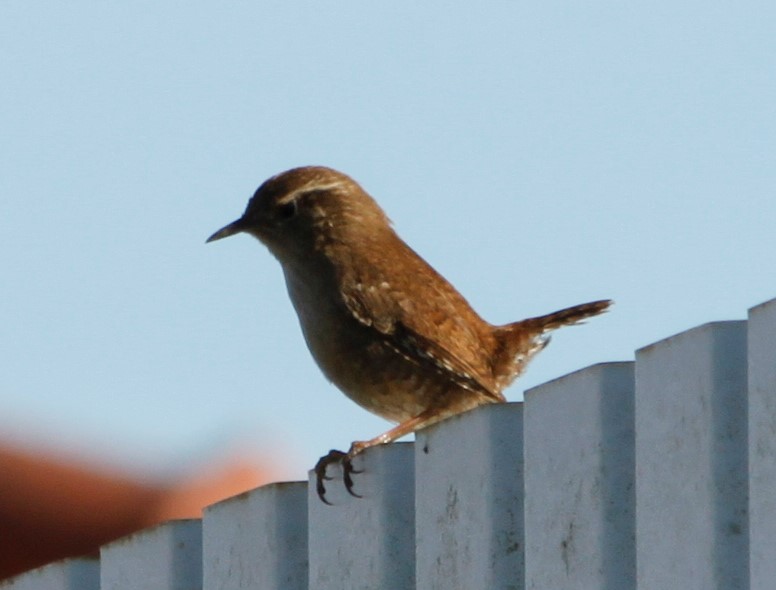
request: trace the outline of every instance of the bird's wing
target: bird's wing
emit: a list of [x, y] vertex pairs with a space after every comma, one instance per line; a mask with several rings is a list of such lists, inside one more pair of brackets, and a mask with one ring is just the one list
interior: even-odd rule
[[[437, 372], [461, 387], [480, 393], [497, 401], [504, 401], [503, 397], [495, 388], [490, 360], [484, 344], [473, 327], [474, 323], [482, 321], [458, 292], [426, 263], [413, 252], [411, 257], [402, 257], [404, 267], [396, 268], [396, 257], [387, 262], [374, 255], [368, 264], [349, 265], [350, 275], [340, 275], [340, 287], [345, 305], [358, 321], [378, 332], [385, 343], [412, 362]], [[359, 268], [359, 274], [354, 274], [353, 268]], [[390, 264], [390, 272], [386, 272], [386, 264]]]

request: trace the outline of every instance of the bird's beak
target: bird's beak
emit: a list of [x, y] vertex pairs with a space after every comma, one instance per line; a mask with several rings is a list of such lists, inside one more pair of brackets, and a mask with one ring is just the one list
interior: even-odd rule
[[243, 217], [225, 226], [210, 236], [206, 241], [206, 243], [211, 242], [234, 235], [243, 231], [246, 229], [246, 223]]

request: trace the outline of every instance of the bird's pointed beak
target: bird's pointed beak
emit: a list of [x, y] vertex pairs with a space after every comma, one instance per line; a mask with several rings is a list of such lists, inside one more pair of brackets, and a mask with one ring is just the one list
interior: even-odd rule
[[243, 217], [225, 226], [210, 236], [205, 242], [208, 243], [228, 237], [244, 231], [246, 228], [246, 224]]

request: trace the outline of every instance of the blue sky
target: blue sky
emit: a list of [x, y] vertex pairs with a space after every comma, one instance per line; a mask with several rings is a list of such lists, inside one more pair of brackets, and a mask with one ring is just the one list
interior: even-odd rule
[[162, 470], [241, 444], [285, 458], [290, 477], [301, 478], [321, 453], [385, 431], [390, 425], [358, 408], [323, 379], [306, 350], [276, 262], [259, 243], [244, 235], [205, 246], [207, 236], [239, 215], [256, 186], [271, 174], [306, 163], [333, 166], [353, 176], [380, 202], [403, 237], [462, 292], [486, 319], [499, 324], [605, 296], [618, 302], [610, 314], [562, 331], [506, 395], [519, 401], [523, 390], [593, 363], [631, 359], [635, 349], [701, 323], [745, 317], [747, 308], [776, 296], [776, 4], [763, 2], [488, 2], [484, 3], [398, 2], [65, 3], [7, 1], [0, 6], [0, 191], [4, 203], [0, 223], [0, 429], [5, 437], [76, 449], [127, 466]]

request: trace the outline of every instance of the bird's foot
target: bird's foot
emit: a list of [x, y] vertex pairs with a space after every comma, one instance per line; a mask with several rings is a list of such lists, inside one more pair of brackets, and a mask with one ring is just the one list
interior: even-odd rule
[[353, 483], [352, 474], [362, 472], [359, 470], [354, 469], [352, 465], [353, 447], [351, 447], [351, 451], [347, 453], [334, 449], [330, 450], [328, 454], [320, 458], [315, 466], [314, 470], [316, 477], [316, 490], [319, 497], [324, 503], [332, 505], [325, 497], [326, 491], [324, 481], [333, 479], [326, 474], [326, 470], [328, 466], [334, 463], [341, 463], [343, 474], [343, 482], [348, 493], [354, 497], [361, 498], [361, 496], [353, 491]]

